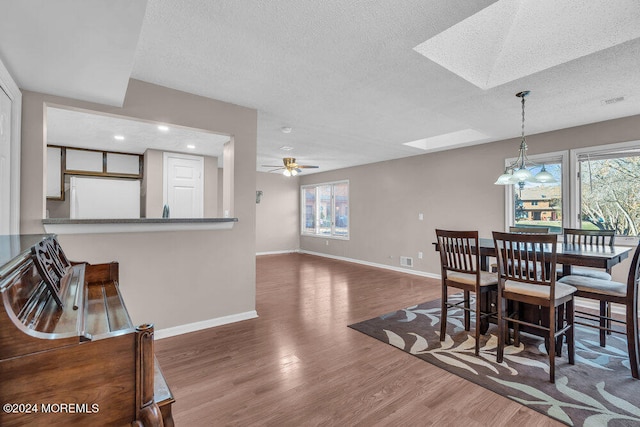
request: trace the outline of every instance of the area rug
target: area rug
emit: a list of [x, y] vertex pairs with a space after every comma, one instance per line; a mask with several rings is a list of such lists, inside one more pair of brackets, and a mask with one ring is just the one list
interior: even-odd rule
[[[447, 321], [447, 336], [443, 342], [439, 342], [440, 300], [434, 300], [348, 326], [399, 349], [571, 426], [640, 426], [640, 381], [631, 378], [624, 335], [613, 334], [607, 337], [607, 344], [605, 348], [599, 346], [598, 330], [576, 326], [576, 352], [575, 365], [568, 365], [566, 343], [563, 349], [563, 357], [556, 358], [556, 384], [549, 383], [549, 366], [543, 338], [522, 334], [520, 347], [506, 346], [503, 364], [496, 364], [497, 326], [491, 325], [487, 334], [481, 337], [480, 355], [475, 357], [474, 350], [473, 324], [470, 332], [464, 331], [462, 309], [449, 309]], [[462, 300], [461, 294], [449, 298]]]

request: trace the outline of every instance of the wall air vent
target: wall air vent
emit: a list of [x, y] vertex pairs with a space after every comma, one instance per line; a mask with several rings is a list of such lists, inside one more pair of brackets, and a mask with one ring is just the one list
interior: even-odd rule
[[413, 267], [413, 259], [414, 258], [401, 256], [400, 259], [400, 265], [403, 267]]
[[624, 95], [619, 97], [617, 97], [604, 100], [601, 101], [602, 105], [609, 105], [624, 101], [625, 99]]

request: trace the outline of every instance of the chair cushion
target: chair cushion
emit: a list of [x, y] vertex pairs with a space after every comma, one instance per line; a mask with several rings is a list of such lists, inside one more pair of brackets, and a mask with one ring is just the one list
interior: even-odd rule
[[[611, 280], [612, 276], [604, 270], [600, 270], [591, 268], [573, 266], [571, 270], [572, 275], [589, 277], [604, 280]], [[557, 268], [557, 273], [560, 274], [563, 272], [562, 265]]]
[[[446, 275], [448, 279], [456, 282], [463, 283], [469, 285], [475, 285], [476, 278], [477, 277], [473, 274], [458, 272], [450, 272]], [[496, 285], [498, 282], [498, 278], [497, 273], [493, 273], [484, 271], [480, 271], [480, 286], [487, 286]]]
[[610, 295], [624, 297], [626, 296], [626, 284], [609, 280], [605, 280], [589, 277], [574, 275], [561, 277], [558, 282], [574, 286], [580, 291], [591, 292], [606, 295]]
[[[505, 290], [510, 292], [541, 298], [545, 298], [549, 299], [550, 293], [550, 287], [545, 285], [539, 285], [528, 283], [526, 283], [510, 280], [505, 281]], [[555, 298], [558, 299], [568, 296], [577, 291], [576, 287], [563, 283], [556, 282], [555, 289]]]

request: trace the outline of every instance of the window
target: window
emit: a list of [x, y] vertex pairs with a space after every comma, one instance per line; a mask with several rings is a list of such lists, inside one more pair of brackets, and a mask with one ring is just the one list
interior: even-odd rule
[[575, 203], [576, 217], [573, 225], [577, 228], [615, 230], [618, 236], [638, 237], [640, 229], [640, 142], [632, 142], [574, 150], [576, 199]]
[[349, 239], [349, 185], [348, 181], [341, 181], [339, 182], [327, 183], [304, 186], [301, 187], [301, 199], [302, 207], [301, 212], [302, 234], [306, 235]]
[[[552, 233], [561, 233], [564, 226], [565, 218], [564, 213], [568, 211], [568, 206], [563, 192], [566, 187], [566, 177], [562, 174], [567, 168], [567, 152], [560, 152], [528, 157], [539, 166], [530, 169], [534, 175], [539, 172], [544, 164], [545, 169], [555, 177], [557, 183], [525, 183], [522, 187], [518, 185], [506, 186], [507, 196], [507, 226], [526, 227], [548, 227]], [[512, 163], [513, 159], [507, 159], [506, 164]]]
[[[538, 164], [544, 163], [547, 170], [554, 175], [559, 182], [555, 184], [525, 184], [522, 189], [517, 186], [505, 186], [506, 190], [505, 206], [506, 228], [513, 225], [525, 227], [538, 226], [550, 227], [551, 232], [561, 233], [563, 227], [590, 229], [616, 229], [616, 244], [637, 244], [640, 236], [640, 140], [576, 149], [565, 152], [552, 153], [529, 157], [532, 161]], [[515, 159], [506, 159], [504, 164], [508, 164]]]

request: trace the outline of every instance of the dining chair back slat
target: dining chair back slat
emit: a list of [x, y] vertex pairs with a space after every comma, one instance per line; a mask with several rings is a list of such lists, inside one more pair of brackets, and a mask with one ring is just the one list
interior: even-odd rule
[[474, 235], [473, 232], [460, 232], [456, 235], [451, 235], [443, 234], [437, 239], [442, 248], [440, 252], [442, 259], [443, 266], [446, 270], [474, 274], [477, 272], [479, 264], [479, 254], [474, 252], [472, 249], [477, 243], [477, 234]]
[[589, 230], [566, 228], [563, 230], [564, 238], [564, 244], [579, 245], [584, 245], [609, 247], [613, 247], [615, 242], [615, 230]]

